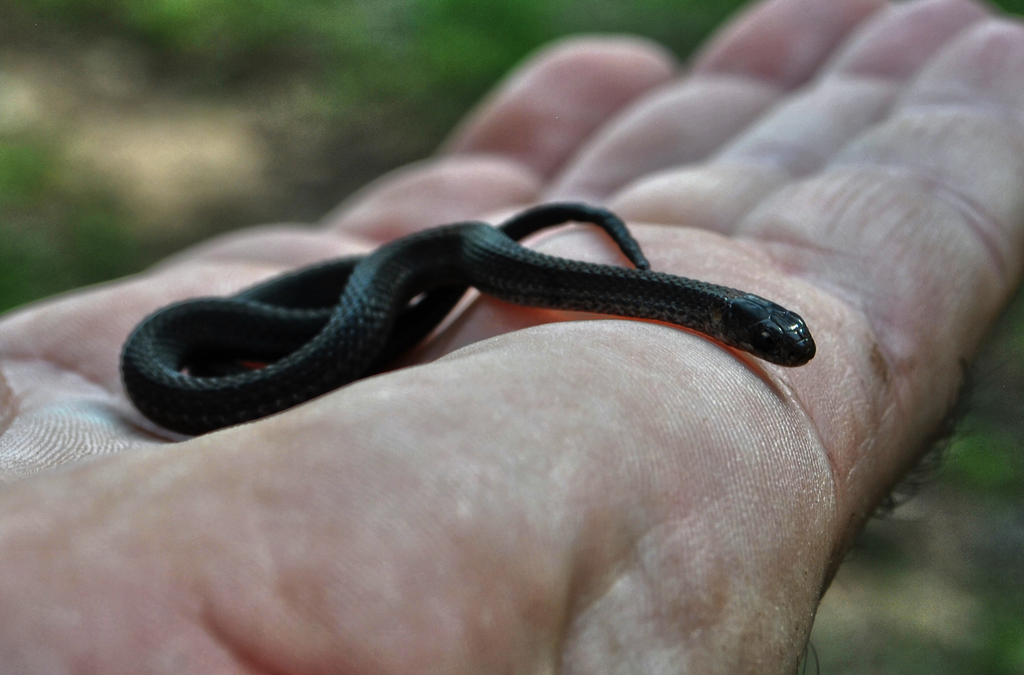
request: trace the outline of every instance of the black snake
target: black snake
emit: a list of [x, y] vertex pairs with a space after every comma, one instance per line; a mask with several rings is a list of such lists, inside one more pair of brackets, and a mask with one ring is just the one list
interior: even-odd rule
[[[197, 298], [163, 308], [142, 321], [125, 343], [121, 360], [122, 379], [130, 399], [143, 414], [166, 428], [189, 434], [198, 434], [270, 415], [382, 370], [389, 362], [425, 338], [449, 313], [470, 285], [487, 294], [515, 304], [665, 321], [695, 331], [781, 366], [800, 366], [815, 356], [815, 344], [805, 323], [797, 314], [758, 296], [735, 289], [653, 271], [623, 222], [608, 210], [582, 204], [546, 204], [525, 211], [496, 228], [481, 222], [459, 223], [425, 230], [386, 244], [370, 254], [327, 262], [280, 276], [229, 298]], [[636, 269], [569, 260], [538, 253], [516, 243], [533, 232], [570, 221], [593, 223], [609, 234]]]

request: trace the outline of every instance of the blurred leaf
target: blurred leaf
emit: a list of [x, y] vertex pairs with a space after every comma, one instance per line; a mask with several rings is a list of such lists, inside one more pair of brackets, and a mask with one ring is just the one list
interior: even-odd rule
[[997, 0], [992, 3], [1005, 11], [1020, 14], [1024, 13], [1024, 0]]
[[80, 205], [69, 217], [66, 225], [69, 232], [68, 247], [70, 264], [75, 277], [75, 285], [91, 284], [125, 275], [138, 268], [140, 251], [137, 241], [116, 207], [105, 200], [97, 200], [85, 205]]
[[29, 202], [40, 199], [44, 194], [49, 185], [52, 173], [52, 162], [48, 153], [39, 145], [23, 141], [11, 141], [0, 138], [0, 207]]
[[137, 39], [170, 55], [198, 57], [204, 66], [225, 68], [249, 64], [262, 55], [271, 55], [277, 58], [287, 55], [315, 54], [322, 58], [348, 48], [365, 34], [361, 24], [362, 4], [351, 0], [244, 0], [23, 0], [21, 8], [55, 21], [81, 29], [88, 27]]
[[749, 3], [745, 0], [633, 0], [629, 2], [617, 2], [613, 0], [562, 0], [560, 28], [565, 32], [632, 33], [649, 37], [669, 48], [681, 57], [686, 57], [718, 26], [730, 16]]
[[1024, 671], [1024, 621], [1019, 614], [1011, 611], [996, 611], [989, 617], [988, 644], [985, 650], [987, 664], [984, 672], [993, 675], [1018, 675]]
[[944, 470], [949, 482], [969, 491], [987, 495], [1019, 498], [1024, 491], [1024, 455], [1018, 442], [1014, 439], [987, 430], [978, 432], [956, 439], [949, 450], [948, 463]]
[[477, 90], [490, 84], [530, 50], [554, 37], [549, 18], [548, 9], [551, 3], [540, 0], [519, 0], [515, 2], [488, 2], [470, 3], [463, 0], [416, 0], [412, 9], [410, 38], [414, 38], [418, 44], [418, 51], [423, 60], [419, 65], [423, 73], [451, 91], [464, 92]]
[[56, 163], [48, 147], [28, 139], [0, 139], [0, 312], [38, 298], [71, 288], [123, 275], [137, 268], [140, 262], [136, 239], [113, 201], [89, 194], [73, 195], [63, 192], [55, 183]]

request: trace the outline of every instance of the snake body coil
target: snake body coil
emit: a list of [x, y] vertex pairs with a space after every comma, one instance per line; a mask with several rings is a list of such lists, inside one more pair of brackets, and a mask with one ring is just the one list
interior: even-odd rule
[[[550, 204], [529, 209], [496, 228], [474, 221], [426, 230], [392, 242], [365, 256], [341, 259], [287, 274], [228, 298], [202, 298], [178, 303], [157, 311], [137, 327], [124, 346], [121, 363], [122, 378], [130, 399], [145, 416], [174, 431], [196, 434], [256, 419], [291, 407], [376, 372], [428, 335], [453, 308], [469, 287], [515, 304], [659, 320], [691, 329], [778, 365], [799, 366], [812, 359], [816, 346], [803, 320], [796, 314], [758, 296], [725, 287], [653, 271], [624, 224], [610, 211], [581, 204]], [[545, 255], [520, 246], [517, 242], [535, 231], [570, 221], [593, 223], [606, 230], [636, 269], [581, 262]]]

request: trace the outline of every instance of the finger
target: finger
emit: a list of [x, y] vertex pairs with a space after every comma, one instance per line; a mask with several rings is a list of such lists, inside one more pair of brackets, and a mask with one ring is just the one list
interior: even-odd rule
[[547, 179], [578, 149], [579, 145], [612, 116], [640, 95], [671, 78], [675, 62], [663, 48], [641, 39], [616, 37], [566, 40], [542, 51], [509, 77], [454, 135], [446, 147], [449, 153], [494, 154], [518, 162]]
[[140, 449], [154, 442], [155, 438], [130, 422], [132, 416], [124, 397], [99, 383], [90, 381], [79, 374], [45, 362], [1, 359], [0, 367], [0, 487], [41, 471], [86, 458]]
[[[889, 118], [847, 148], [820, 175], [787, 188], [744, 221], [741, 233], [758, 238], [784, 268], [829, 290], [848, 308], [845, 319], [823, 322], [839, 341], [861, 330], [863, 344], [834, 345], [834, 372], [823, 381], [868, 383], [866, 401], [837, 415], [826, 386], [808, 385], [805, 396], [829, 446], [837, 448], [833, 460], [841, 492], [877, 498], [877, 478], [887, 485], [915, 460], [929, 430], [934, 429], [956, 396], [964, 360], [969, 358], [1020, 277], [1024, 222], [1024, 65], [1024, 28], [1006, 20], [981, 22], [952, 42], [925, 68]], [[883, 445], [870, 453], [850, 440], [851, 420], [861, 419], [865, 428], [876, 426]]]
[[830, 65], [829, 71], [842, 73], [848, 76], [877, 77], [899, 81], [909, 81], [933, 55], [938, 48], [971, 25], [990, 15], [987, 7], [971, 0], [913, 0], [891, 6], [865, 25], [863, 30], [853, 36], [846, 47]]
[[610, 194], [640, 176], [666, 167], [697, 162], [712, 154], [720, 145], [746, 126], [777, 99], [781, 92], [769, 83], [728, 78], [691, 78], [646, 97], [587, 145], [544, 195], [547, 200], [579, 200], [604, 203]]
[[727, 232], [734, 228], [741, 217], [776, 190], [794, 178], [809, 174], [819, 168], [852, 137], [884, 116], [898, 92], [898, 85], [889, 81], [830, 78], [811, 90], [791, 98], [719, 151], [709, 164], [669, 170], [639, 181], [612, 199], [613, 206], [622, 217], [648, 222], [675, 223]]
[[696, 63], [691, 77], [646, 96], [589, 143], [558, 178], [547, 197], [551, 199], [577, 198], [599, 201], [638, 177], [667, 167], [696, 162], [706, 158], [746, 126], [789, 89], [809, 79], [852, 29], [883, 4], [882, 0], [841, 0], [825, 3], [814, 0], [777, 0], [760, 6], [728, 27]]
[[243, 234], [235, 233], [202, 245], [132, 279], [61, 297], [6, 316], [0, 326], [0, 484], [82, 458], [131, 450], [170, 436], [141, 416], [126, 399], [119, 380], [119, 352], [131, 330], [148, 314], [170, 303], [197, 296], [228, 295], [290, 267], [365, 251], [370, 244], [296, 226], [274, 226]]
[[373, 183], [323, 219], [326, 226], [336, 231], [359, 235], [380, 242], [436, 225], [472, 219], [485, 214], [536, 201], [542, 179], [576, 149], [579, 142], [636, 95], [671, 76], [672, 60], [662, 48], [634, 39], [596, 39], [566, 41], [541, 53], [517, 73], [455, 133], [446, 150], [452, 154], [399, 170]]
[[120, 347], [132, 326], [145, 315], [137, 293], [122, 290], [132, 285], [121, 283], [121, 292], [106, 290], [73, 293], [6, 316], [0, 327], [0, 374], [9, 388], [10, 395], [0, 402], [6, 422], [0, 433], [0, 484], [83, 458], [128, 451], [153, 442], [155, 437], [147, 432], [123, 395], [117, 373], [117, 360]]
[[397, 170], [373, 182], [324, 218], [322, 222], [329, 231], [359, 236], [375, 242], [387, 241], [433, 226], [478, 218], [484, 214], [535, 201], [539, 193], [540, 181], [536, 174], [519, 163], [497, 156], [460, 154], [431, 160]]
[[268, 272], [312, 264], [327, 259], [363, 254], [373, 248], [374, 242], [364, 237], [351, 236], [302, 224], [275, 224], [254, 227], [220, 236], [193, 246], [163, 260], [150, 270], [168, 271], [173, 267], [184, 277], [211, 273], [211, 270], [199, 270], [198, 266], [208, 266], [215, 262], [219, 266], [235, 265], [252, 267], [256, 279]]
[[678, 223], [725, 232], [733, 231], [743, 216], [791, 179], [817, 171], [851, 140], [887, 114], [903, 87], [931, 56], [961, 32], [987, 14], [980, 6], [961, 0], [928, 0], [892, 6], [872, 16], [836, 57], [815, 86], [788, 101], [724, 147], [709, 165], [680, 167], [640, 180], [615, 197], [612, 205], [623, 217], [649, 222]]
[[[292, 266], [364, 251], [367, 245], [357, 246], [338, 237], [311, 236], [306, 238], [290, 236], [287, 230], [270, 230], [264, 235], [249, 236], [234, 234], [200, 247], [195, 255], [180, 255], [146, 273], [98, 288], [70, 293], [5, 316], [0, 326], [0, 360], [15, 362], [38, 362], [77, 374], [114, 392], [120, 392], [118, 361], [120, 347], [134, 326], [148, 314], [167, 304], [198, 296], [229, 295]], [[277, 244], [276, 255], [266, 248]]]
[[[943, 1], [919, 3], [892, 8], [874, 21], [867, 32], [839, 57], [839, 67], [825, 72], [826, 77], [804, 94], [793, 98], [723, 149], [715, 159], [728, 163], [766, 163], [783, 167], [790, 176], [800, 177], [818, 170], [842, 147], [889, 112], [890, 105], [907, 79], [938, 49], [968, 25], [985, 15], [981, 9], [967, 3]], [[870, 66], [872, 58], [876, 69], [888, 67], [889, 77], [864, 77], [861, 68]], [[886, 48], [897, 41], [912, 48], [895, 52]], [[892, 61], [882, 62], [878, 52], [892, 56]]]
[[694, 68], [694, 74], [732, 75], [769, 81], [785, 89], [792, 89], [811, 79], [828, 56], [844, 40], [851, 30], [887, 4], [881, 0], [842, 0], [825, 3], [818, 0], [776, 0], [757, 5], [726, 28], [722, 36], [711, 43], [698, 58]]

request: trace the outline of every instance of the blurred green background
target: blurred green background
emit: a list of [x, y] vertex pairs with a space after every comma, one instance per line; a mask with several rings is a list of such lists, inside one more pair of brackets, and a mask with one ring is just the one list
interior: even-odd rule
[[[135, 272], [172, 251], [225, 230], [262, 221], [314, 221], [357, 188], [385, 171], [430, 154], [459, 118], [525, 54], [560, 35], [583, 32], [629, 32], [653, 37], [684, 58], [744, 2], [733, 0], [362, 0], [0, 0], [0, 312], [51, 294]], [[1017, 299], [976, 366], [968, 408], [937, 467], [924, 474], [922, 492], [867, 528], [826, 597], [812, 638], [822, 673], [1024, 673], [1024, 301]], [[1024, 0], [1005, 0], [1003, 8], [1021, 13]]]

